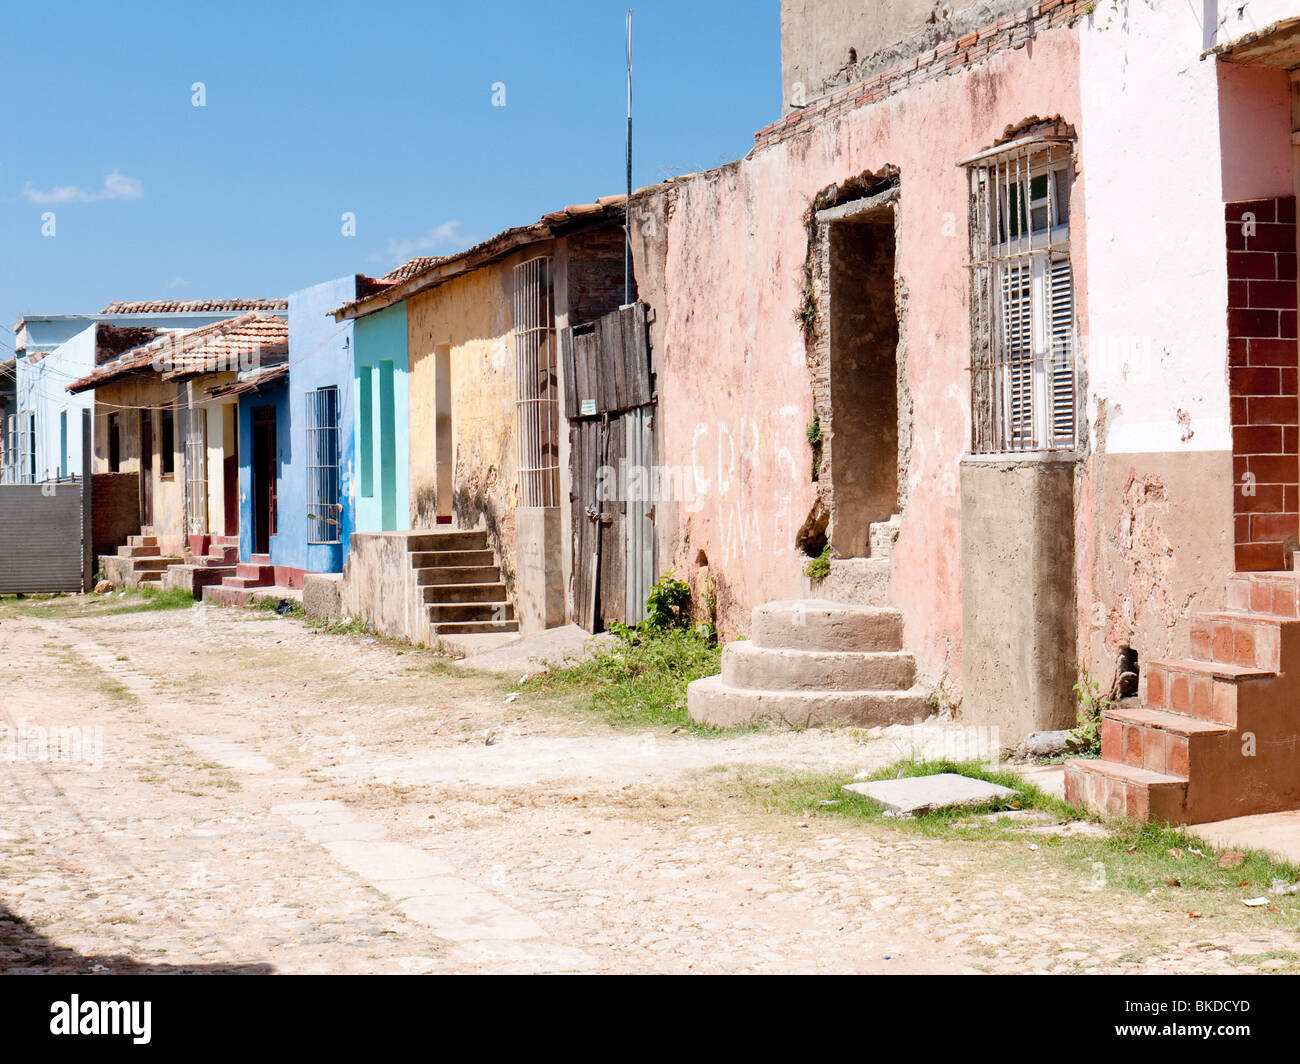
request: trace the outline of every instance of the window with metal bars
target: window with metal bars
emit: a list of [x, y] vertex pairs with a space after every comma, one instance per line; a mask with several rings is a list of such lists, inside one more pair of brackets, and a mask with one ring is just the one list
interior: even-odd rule
[[35, 484], [36, 454], [35, 411], [26, 410], [9, 416], [7, 432], [6, 471], [6, 482], [13, 484]]
[[516, 435], [522, 505], [532, 507], [558, 506], [558, 391], [556, 346], [553, 313], [550, 259], [540, 256], [515, 267], [512, 305], [516, 362]]
[[208, 532], [208, 498], [206, 419], [206, 410], [200, 407], [181, 406], [185, 459], [185, 493], [187, 528], [189, 535], [200, 535]]
[[340, 542], [339, 523], [338, 390], [334, 385], [306, 392], [307, 495], [308, 544], [335, 544]]
[[1077, 387], [1074, 291], [1069, 249], [1069, 196], [1073, 173], [1071, 144], [1068, 140], [1033, 138], [1004, 145], [964, 161], [970, 172], [973, 331], [972, 374], [972, 451], [978, 454], [1075, 449], [1077, 442]]

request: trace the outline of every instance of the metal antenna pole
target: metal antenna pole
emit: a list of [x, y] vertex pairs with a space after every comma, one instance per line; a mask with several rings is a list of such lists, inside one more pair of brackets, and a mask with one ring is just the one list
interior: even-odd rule
[[629, 9], [627, 13], [626, 34], [627, 64], [627, 120], [626, 165], [625, 234], [625, 305], [631, 304], [633, 279], [631, 218], [632, 200], [632, 155], [633, 147], [632, 88], [632, 44], [633, 10]]

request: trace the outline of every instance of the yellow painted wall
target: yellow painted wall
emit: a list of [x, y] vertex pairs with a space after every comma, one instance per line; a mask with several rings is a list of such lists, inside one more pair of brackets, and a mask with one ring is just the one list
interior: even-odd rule
[[[173, 415], [173, 475], [162, 474], [162, 407], [173, 408], [177, 392], [177, 385], [150, 376], [106, 383], [97, 388], [94, 421], [93, 471], [99, 473], [109, 470], [109, 414], [119, 413], [119, 471], [140, 473], [141, 460], [141, 408], [153, 408], [153, 463], [149, 472], [153, 485], [153, 524], [145, 533], [156, 535], [165, 553], [180, 553], [186, 542], [184, 491], [184, 451], [180, 418]], [[208, 449], [209, 527], [219, 533], [223, 530], [224, 494], [221, 454], [224, 446], [224, 429], [230, 420], [219, 415], [226, 405], [212, 405], [208, 419]], [[233, 379], [232, 373], [204, 378], [204, 385], [195, 387], [196, 400], [206, 393], [206, 387]]]
[[410, 499], [412, 528], [434, 528], [438, 511], [437, 486], [435, 347], [449, 346], [452, 385], [453, 491], [452, 510], [456, 528], [486, 527], [499, 554], [508, 584], [512, 586], [516, 569], [514, 509], [520, 504], [515, 437], [515, 379], [511, 308], [514, 266], [528, 259], [553, 253], [549, 244], [543, 244], [415, 296], [407, 301], [408, 349], [410, 372]]

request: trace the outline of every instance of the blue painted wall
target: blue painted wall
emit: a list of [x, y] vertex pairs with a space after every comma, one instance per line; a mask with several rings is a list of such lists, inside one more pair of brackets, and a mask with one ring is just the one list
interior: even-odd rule
[[[349, 537], [355, 526], [355, 511], [352, 501], [354, 459], [354, 420], [353, 323], [335, 323], [330, 311], [356, 298], [356, 276], [351, 275], [295, 292], [289, 296], [289, 361], [287, 429], [277, 428], [277, 435], [286, 430], [277, 487], [278, 531], [272, 545], [272, 564], [315, 572], [340, 572], [347, 554]], [[339, 502], [342, 506], [338, 544], [308, 544], [307, 425], [307, 393], [330, 385], [338, 389]], [[251, 463], [253, 453], [242, 451]]]
[[410, 524], [409, 487], [409, 392], [406, 307], [402, 303], [354, 321], [355, 370], [354, 397], [356, 480], [356, 531], [408, 531]]
[[[259, 407], [270, 406], [276, 410], [276, 442], [278, 471], [293, 459], [289, 401], [289, 387], [287, 378], [281, 378], [256, 392], [241, 395], [238, 406], [239, 430], [239, 451], [240, 559], [247, 562], [254, 552], [253, 477], [254, 449], [252, 427], [252, 412]], [[277, 474], [277, 534], [270, 537], [269, 546], [272, 564], [290, 564], [277, 560], [289, 510], [280, 496], [282, 474]]]

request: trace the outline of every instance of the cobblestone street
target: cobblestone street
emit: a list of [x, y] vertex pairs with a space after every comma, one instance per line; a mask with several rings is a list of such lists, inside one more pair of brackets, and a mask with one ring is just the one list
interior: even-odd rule
[[1294, 932], [1273, 925], [1190, 919], [1176, 904], [1116, 890], [1089, 891], [1085, 877], [1022, 845], [975, 846], [879, 826], [766, 813], [726, 785], [739, 767], [857, 771], [889, 759], [887, 746], [844, 731], [771, 731], [712, 738], [614, 729], [583, 715], [511, 700], [502, 681], [449, 668], [431, 655], [355, 638], [325, 635], [261, 611], [210, 609], [64, 619], [60, 607], [13, 609], [0, 607], [0, 724], [29, 737], [35, 728], [102, 728], [102, 765], [85, 750], [79, 763], [28, 757], [0, 765], [0, 969], [11, 971], [486, 972], [807, 972], [1244, 971], [1271, 967], [1267, 954], [1294, 949]]

